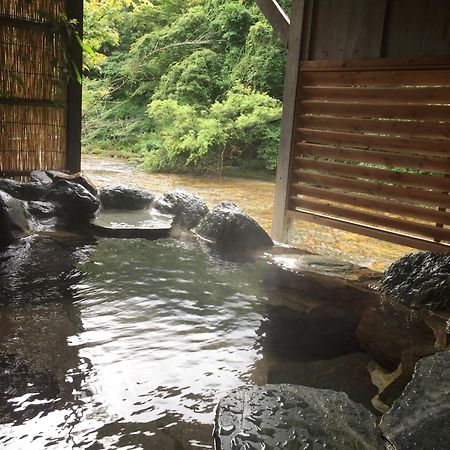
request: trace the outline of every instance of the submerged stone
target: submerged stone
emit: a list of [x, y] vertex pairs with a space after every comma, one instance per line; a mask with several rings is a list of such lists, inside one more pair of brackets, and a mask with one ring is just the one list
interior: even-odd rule
[[116, 186], [111, 186], [100, 189], [99, 194], [99, 198], [103, 209], [114, 209], [137, 210], [146, 209], [150, 207], [154, 199], [154, 195], [145, 191], [136, 188], [118, 185]]
[[13, 197], [20, 200], [27, 201], [37, 201], [42, 200], [45, 196], [47, 192], [48, 187], [40, 182], [20, 182], [15, 180], [7, 179], [0, 179], [0, 190], [4, 191]]
[[249, 386], [234, 390], [220, 401], [216, 416], [215, 439], [217, 448], [222, 450], [241, 449], [300, 449], [304, 448], [319, 449], [325, 448], [350, 450], [355, 449], [378, 450], [384, 448], [381, 436], [375, 425], [375, 419], [363, 406], [351, 401], [345, 393], [299, 386], [285, 385]]
[[170, 237], [171, 227], [163, 228], [131, 228], [127, 227], [123, 228], [117, 227], [108, 227], [96, 224], [91, 224], [91, 228], [95, 235], [102, 237], [116, 238], [123, 239], [141, 239], [154, 240], [159, 239], [166, 238]]
[[157, 199], [154, 204], [154, 208], [162, 213], [174, 215], [173, 224], [189, 229], [193, 228], [199, 224], [201, 220], [205, 217], [209, 210], [205, 202], [198, 196], [189, 192], [180, 190], [175, 191], [164, 194], [164, 196]]
[[412, 380], [407, 386], [401, 397], [395, 401], [390, 411], [384, 415], [380, 427], [384, 435], [396, 450], [422, 449], [447, 450], [450, 446], [450, 352], [442, 352], [422, 359], [417, 363]]
[[29, 234], [31, 228], [30, 217], [24, 202], [21, 201], [4, 192], [0, 191], [0, 245], [4, 246], [16, 240]]
[[372, 358], [368, 355], [360, 352], [343, 355], [333, 359], [322, 360], [307, 362], [284, 362], [275, 364], [269, 369], [268, 380], [269, 384], [276, 384], [285, 383], [311, 387], [321, 389], [330, 389], [336, 391], [346, 392], [353, 401], [363, 404], [368, 409], [374, 409], [371, 400], [378, 392], [376, 386], [372, 384], [368, 366]]
[[94, 217], [96, 212], [99, 208], [100, 204], [97, 198], [90, 193], [89, 191], [79, 184], [70, 182], [65, 180], [58, 180], [52, 184], [47, 195], [46, 199], [56, 203], [56, 212], [57, 216], [65, 220], [68, 225], [83, 225], [88, 223]]
[[382, 292], [395, 298], [406, 305], [416, 308], [447, 311], [450, 311], [450, 254], [444, 254], [429, 252], [420, 252], [407, 255], [401, 258], [391, 265], [385, 272], [381, 281], [381, 288]]
[[247, 250], [251, 250], [270, 247], [273, 246], [273, 241], [260, 225], [244, 211], [231, 202], [223, 202], [218, 205], [201, 221], [196, 230], [199, 235], [211, 241], [224, 248], [237, 248]]

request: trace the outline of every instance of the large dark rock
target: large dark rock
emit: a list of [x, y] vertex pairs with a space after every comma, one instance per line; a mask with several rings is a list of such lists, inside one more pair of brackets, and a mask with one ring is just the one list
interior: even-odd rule
[[150, 207], [154, 199], [154, 195], [145, 191], [130, 187], [117, 185], [119, 186], [111, 186], [100, 189], [99, 194], [99, 198], [103, 209], [113, 209], [136, 210], [146, 209]]
[[220, 401], [216, 416], [215, 439], [217, 448], [222, 450], [255, 449], [338, 449], [353, 450], [351, 449], [379, 450], [384, 448], [381, 436], [375, 426], [375, 419], [364, 407], [351, 401], [345, 393], [288, 385], [268, 385], [260, 387], [254, 386], [241, 388], [233, 391]]
[[64, 180], [69, 181], [73, 183], [79, 184], [89, 191], [92, 195], [96, 196], [98, 195], [98, 191], [96, 187], [88, 177], [80, 172], [72, 174], [63, 173], [58, 171], [49, 170], [44, 173], [54, 182], [60, 180]]
[[79, 184], [64, 180], [58, 180], [52, 184], [47, 195], [46, 199], [56, 203], [56, 215], [65, 221], [67, 225], [84, 225], [90, 222], [99, 208], [100, 204], [97, 198], [90, 193], [89, 191]]
[[390, 266], [385, 272], [381, 282], [381, 286], [382, 292], [389, 295], [410, 306], [417, 308], [424, 308], [434, 310], [441, 310], [450, 311], [450, 254], [441, 254], [430, 252], [420, 252], [407, 255], [401, 258]]
[[48, 184], [48, 185], [52, 183], [52, 179], [48, 176], [46, 172], [41, 170], [35, 170], [30, 173], [30, 177], [31, 181], [32, 181], [44, 184]]
[[28, 209], [31, 215], [38, 219], [44, 219], [52, 217], [56, 214], [56, 209], [54, 204], [49, 202], [35, 201], [29, 201], [28, 204]]
[[14, 241], [29, 234], [31, 227], [30, 217], [26, 208], [25, 203], [15, 198], [4, 192], [0, 191], [0, 246], [5, 246]]
[[384, 435], [396, 450], [411, 450], [415, 449], [440, 450], [447, 450], [450, 446], [450, 352], [442, 352], [423, 359], [417, 363], [412, 381], [408, 385], [400, 398], [395, 401], [390, 411], [384, 415], [380, 427]]
[[241, 209], [231, 202], [223, 202], [218, 205], [201, 221], [196, 230], [199, 235], [211, 241], [215, 242], [218, 246], [228, 249], [241, 249], [248, 250], [264, 248], [273, 246], [273, 241], [257, 222]]
[[357, 329], [357, 337], [360, 344], [364, 349], [378, 360], [393, 368], [397, 367], [402, 360], [402, 355], [406, 350], [415, 349], [433, 348], [436, 340], [433, 331], [424, 321], [419, 315], [411, 315], [411, 310], [395, 302], [384, 302], [379, 305], [368, 307], [363, 313]]
[[209, 210], [204, 201], [196, 195], [182, 190], [179, 190], [167, 193], [162, 197], [157, 199], [154, 204], [155, 209], [162, 213], [174, 215], [173, 224], [181, 226], [188, 229], [194, 228], [205, 216]]
[[49, 187], [39, 182], [19, 182], [14, 180], [6, 179], [0, 179], [0, 189], [15, 198], [26, 201], [38, 201], [43, 199], [47, 193], [48, 188]]

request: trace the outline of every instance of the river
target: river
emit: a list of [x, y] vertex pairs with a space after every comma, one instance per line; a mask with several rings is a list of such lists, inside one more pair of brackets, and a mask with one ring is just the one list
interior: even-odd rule
[[[145, 189], [157, 195], [176, 189], [186, 189], [202, 197], [210, 207], [224, 200], [230, 200], [247, 211], [253, 217], [270, 233], [271, 225], [275, 184], [271, 182], [247, 179], [224, 177], [204, 177], [169, 174], [148, 173], [128, 164], [125, 160], [108, 158], [91, 155], [83, 155], [82, 169], [98, 187], [114, 184], [125, 184]], [[334, 256], [376, 270], [383, 270], [388, 265], [401, 256], [412, 251], [412, 249], [373, 239], [360, 235], [300, 221], [295, 221], [292, 244], [298, 247], [318, 254]]]

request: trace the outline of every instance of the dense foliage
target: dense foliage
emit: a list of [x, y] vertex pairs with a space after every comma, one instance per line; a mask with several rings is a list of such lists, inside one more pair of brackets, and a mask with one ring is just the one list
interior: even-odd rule
[[85, 58], [83, 142], [86, 150], [113, 153], [134, 154], [147, 169], [169, 171], [185, 169], [202, 172], [221, 172], [224, 165], [240, 165], [273, 170], [276, 164], [285, 58], [285, 50], [252, 0], [85, 0], [85, 41], [95, 51]]

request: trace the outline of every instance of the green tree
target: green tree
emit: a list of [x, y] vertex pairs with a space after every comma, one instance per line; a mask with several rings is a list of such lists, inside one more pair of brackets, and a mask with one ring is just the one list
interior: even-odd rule
[[282, 90], [286, 52], [252, 0], [86, 0], [86, 41], [96, 52], [93, 58], [87, 60], [88, 71], [85, 80], [83, 141], [87, 150], [134, 155], [150, 170], [180, 170], [220, 172], [224, 164], [260, 166], [272, 171], [276, 166]]

